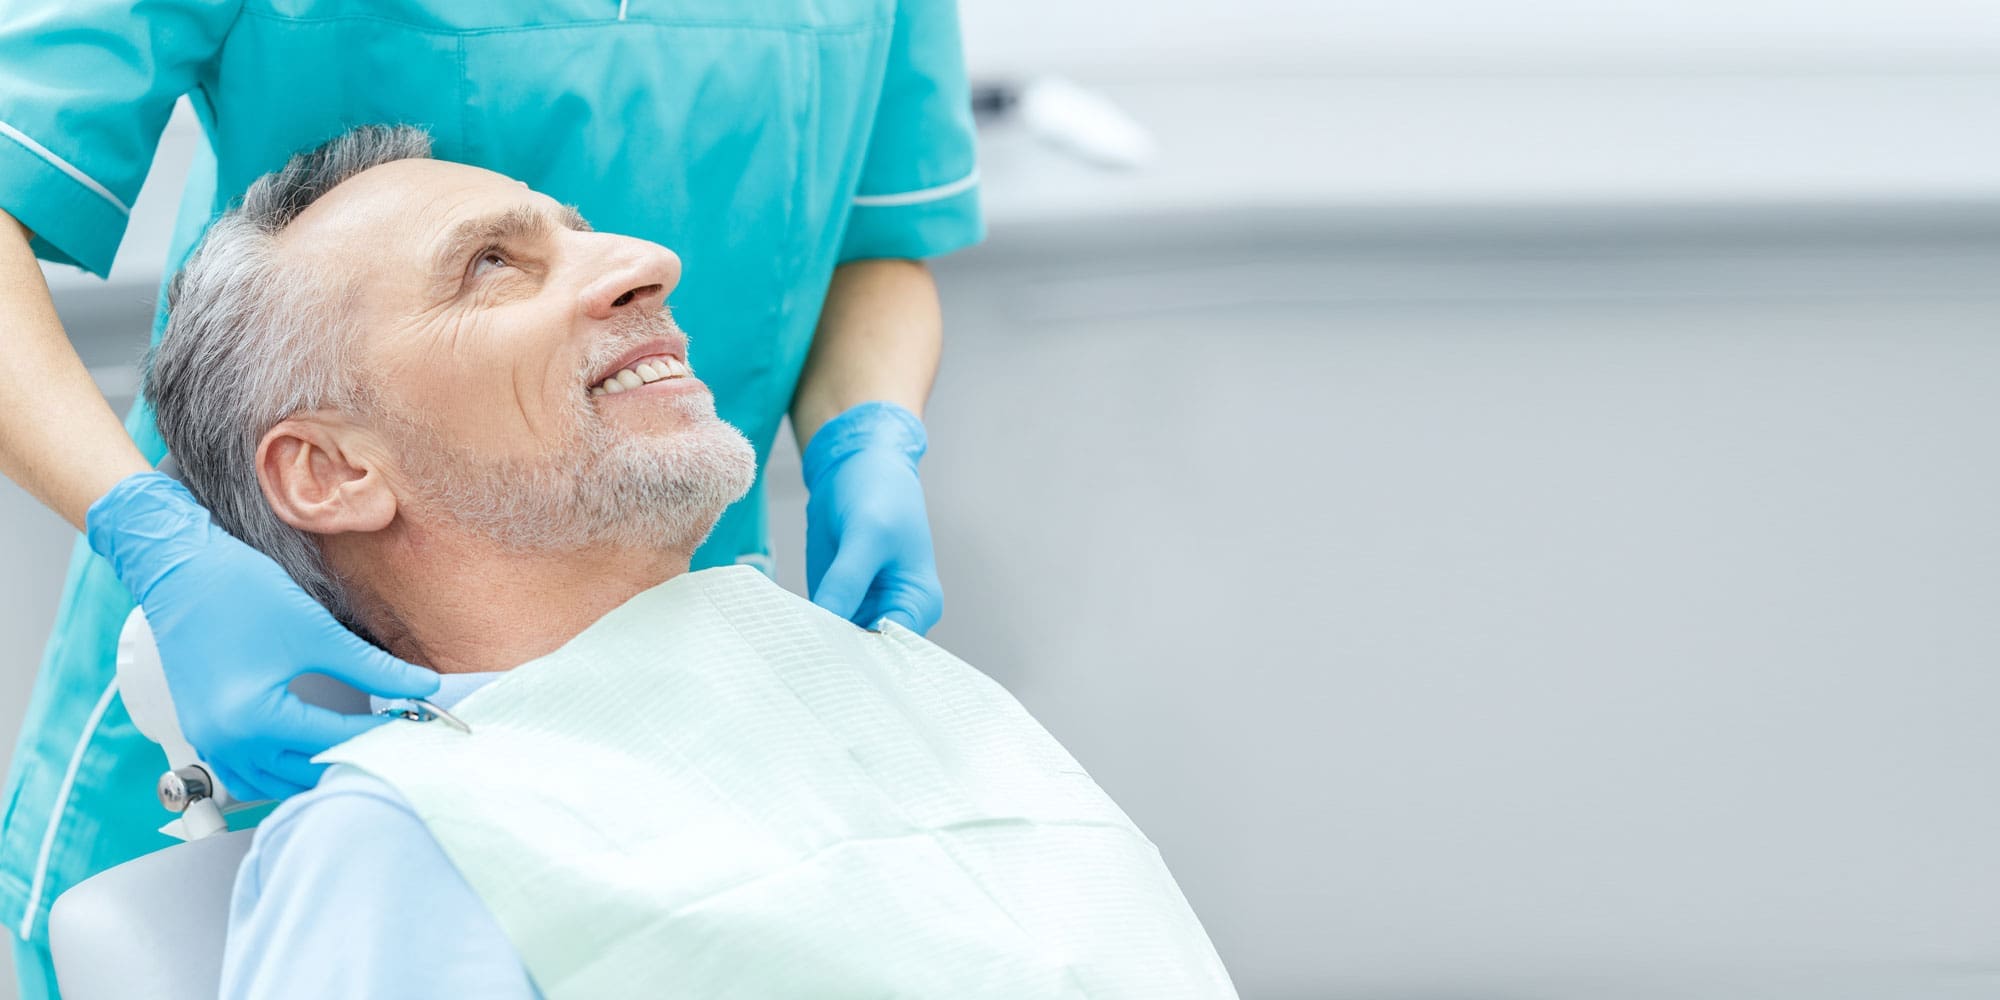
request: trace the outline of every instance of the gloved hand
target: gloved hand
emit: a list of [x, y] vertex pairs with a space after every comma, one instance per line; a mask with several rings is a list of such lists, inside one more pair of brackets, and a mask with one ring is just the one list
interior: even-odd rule
[[232, 795], [242, 801], [284, 797], [314, 785], [325, 766], [310, 763], [310, 756], [387, 721], [380, 717], [347, 715], [308, 705], [286, 689], [300, 673], [319, 672], [381, 697], [426, 697], [438, 690], [438, 675], [383, 652], [352, 633], [300, 588], [274, 561], [222, 530], [184, 487], [159, 472], [127, 476], [90, 507], [85, 518], [91, 548], [106, 558], [145, 612], [158, 648], [182, 733]]
[[942, 600], [925, 504], [916, 465], [928, 446], [923, 423], [907, 409], [889, 402], [868, 402], [848, 409], [816, 431], [802, 456], [803, 475], [809, 494], [807, 509], [807, 575], [810, 597], [817, 605], [867, 628], [886, 617], [922, 635], [941, 618]]

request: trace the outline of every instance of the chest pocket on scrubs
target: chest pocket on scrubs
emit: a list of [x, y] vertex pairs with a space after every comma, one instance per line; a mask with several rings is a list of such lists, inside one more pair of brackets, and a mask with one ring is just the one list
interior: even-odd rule
[[[391, 121], [429, 125], [438, 157], [494, 168], [581, 210], [596, 228], [651, 239], [681, 254], [684, 278], [669, 301], [692, 340], [691, 361], [716, 392], [719, 411], [763, 446], [774, 433], [809, 341], [822, 290], [816, 268], [829, 263], [848, 194], [834, 189], [847, 172], [839, 159], [872, 108], [873, 93], [821, 93], [825, 79], [848, 84], [886, 49], [892, 0], [574, 0], [552, 3], [398, 0], [250, 0], [220, 65], [222, 74], [253, 75], [294, 94], [303, 109], [336, 109], [342, 126]], [[270, 152], [258, 172], [339, 130], [323, 121], [309, 128], [216, 108], [222, 127], [270, 128]], [[222, 178], [222, 190], [242, 190], [252, 175]], [[240, 78], [219, 90], [242, 91]]]

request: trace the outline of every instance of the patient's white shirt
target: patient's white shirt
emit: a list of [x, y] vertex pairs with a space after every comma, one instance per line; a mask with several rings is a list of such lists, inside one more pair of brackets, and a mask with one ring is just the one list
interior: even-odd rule
[[[335, 765], [317, 786], [284, 802], [260, 824], [238, 872], [230, 911], [220, 994], [221, 998], [284, 998], [288, 1000], [383, 1000], [389, 998], [479, 997], [483, 1000], [529, 1000], [541, 997], [501, 927], [442, 851], [417, 815], [393, 789], [362, 771]], [[447, 708], [503, 673], [445, 674], [433, 702]]]

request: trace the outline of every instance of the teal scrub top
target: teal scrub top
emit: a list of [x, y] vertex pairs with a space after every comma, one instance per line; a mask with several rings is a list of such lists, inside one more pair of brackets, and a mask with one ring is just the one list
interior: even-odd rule
[[[33, 230], [39, 256], [106, 275], [175, 99], [188, 94], [209, 144], [189, 179], [168, 264], [175, 271], [215, 213], [289, 156], [361, 123], [407, 123], [429, 128], [437, 157], [494, 169], [581, 210], [597, 229], [643, 237], [676, 250], [685, 267], [671, 303], [720, 412], [757, 447], [759, 483], [726, 513], [695, 559], [695, 568], [742, 561], [770, 571], [761, 469], [797, 384], [833, 267], [860, 258], [928, 258], [982, 239], [971, 119], [955, 7], [951, 0], [115, 0], [14, 0], [0, 7], [0, 205]], [[48, 902], [78, 879], [169, 842], [153, 830], [167, 819], [150, 791], [164, 760], [131, 726], [110, 685], [115, 637], [132, 602], [103, 563], [80, 544], [11, 770], [8, 812], [0, 836], [0, 918], [26, 942], [42, 942]], [[142, 402], [127, 424], [151, 460], [164, 449]]]

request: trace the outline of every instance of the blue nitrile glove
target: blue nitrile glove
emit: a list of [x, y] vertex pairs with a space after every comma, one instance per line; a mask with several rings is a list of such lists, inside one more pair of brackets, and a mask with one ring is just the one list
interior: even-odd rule
[[106, 558], [145, 612], [158, 649], [183, 735], [235, 798], [244, 801], [288, 796], [316, 783], [325, 766], [310, 763], [310, 756], [386, 721], [379, 717], [346, 715], [306, 704], [286, 689], [291, 679], [307, 672], [329, 675], [368, 693], [386, 697], [426, 697], [438, 690], [438, 675], [385, 653], [352, 633], [300, 588], [274, 561], [224, 531], [182, 485], [156, 471], [127, 476], [88, 509], [86, 523], [90, 547]]
[[809, 493], [807, 509], [807, 581], [813, 603], [867, 628], [886, 617], [922, 635], [942, 617], [942, 598], [925, 504], [916, 465], [928, 446], [924, 424], [909, 410], [889, 402], [868, 402], [850, 408], [818, 429], [802, 455], [803, 477]]

